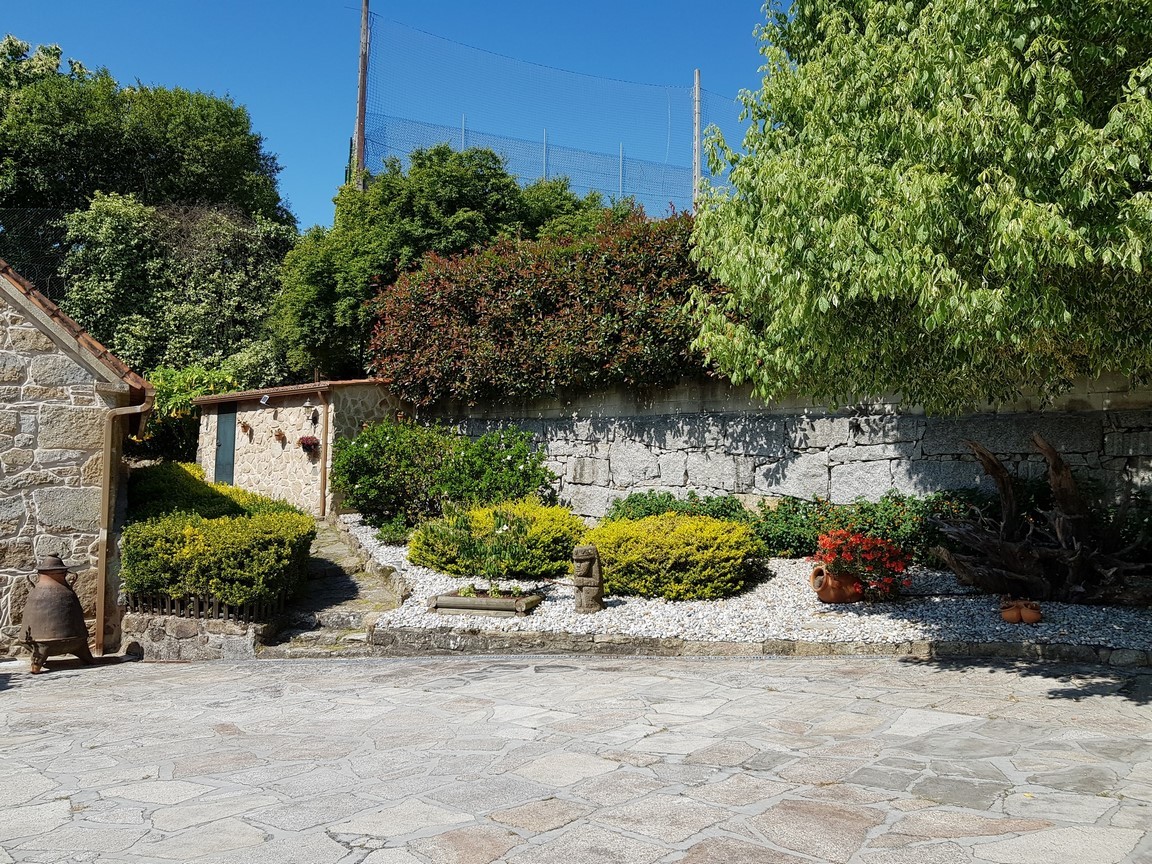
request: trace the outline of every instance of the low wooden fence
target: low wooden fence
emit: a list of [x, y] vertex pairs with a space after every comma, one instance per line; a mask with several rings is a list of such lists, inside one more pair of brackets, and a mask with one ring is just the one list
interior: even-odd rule
[[170, 616], [194, 619], [208, 619], [227, 620], [242, 624], [267, 622], [284, 611], [285, 604], [284, 595], [273, 601], [265, 601], [235, 605], [223, 603], [216, 599], [193, 597], [175, 598], [163, 595], [130, 594], [125, 596], [126, 612]]

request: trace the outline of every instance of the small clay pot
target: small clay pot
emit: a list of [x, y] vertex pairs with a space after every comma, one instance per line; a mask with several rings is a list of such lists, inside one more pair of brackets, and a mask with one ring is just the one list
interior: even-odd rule
[[1006, 599], [1001, 602], [1001, 615], [1004, 621], [1011, 623], [1020, 623], [1022, 619], [1020, 602], [1014, 600]]
[[819, 600], [825, 603], [848, 603], [861, 601], [863, 597], [863, 586], [859, 578], [854, 576], [839, 576], [832, 573], [822, 565], [817, 565], [812, 571], [810, 578], [810, 584], [816, 593]]
[[1042, 620], [1043, 616], [1038, 603], [1027, 601], [1019, 601], [1020, 622], [1027, 624], [1034, 624], [1038, 623]]

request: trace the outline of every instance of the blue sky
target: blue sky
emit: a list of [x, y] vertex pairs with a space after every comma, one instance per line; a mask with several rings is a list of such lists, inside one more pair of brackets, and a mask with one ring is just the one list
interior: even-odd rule
[[[120, 82], [182, 87], [227, 95], [249, 108], [256, 129], [282, 163], [281, 190], [304, 227], [332, 222], [331, 198], [342, 181], [355, 112], [360, 0], [24, 0], [6, 0], [0, 28], [34, 44], [53, 43], [90, 67], [107, 67]], [[700, 67], [705, 89], [727, 95], [758, 86], [759, 57], [752, 31], [764, 16], [756, 0], [632, 2], [617, 0], [589, 0], [563, 4], [524, 0], [436, 0], [409, 4], [372, 0], [373, 14], [449, 39], [522, 60], [594, 75], [653, 84], [689, 85], [695, 67]]]

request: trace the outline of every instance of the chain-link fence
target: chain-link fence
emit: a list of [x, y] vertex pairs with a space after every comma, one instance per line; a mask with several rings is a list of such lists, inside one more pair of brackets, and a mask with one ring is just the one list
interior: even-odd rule
[[[366, 166], [377, 171], [386, 157], [404, 157], [412, 150], [447, 142], [458, 148], [487, 147], [504, 156], [509, 170], [523, 183], [546, 177], [567, 176], [576, 192], [598, 191], [609, 198], [635, 197], [652, 216], [692, 208], [694, 103], [691, 68], [685, 69], [685, 87], [649, 85], [575, 73], [505, 57], [438, 37], [373, 15], [366, 120]], [[700, 94], [701, 126], [717, 125], [732, 144], [742, 140], [739, 102], [703, 89]]]

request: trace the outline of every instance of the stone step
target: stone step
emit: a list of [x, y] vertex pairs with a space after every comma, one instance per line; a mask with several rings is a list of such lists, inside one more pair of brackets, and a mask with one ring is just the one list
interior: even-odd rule
[[367, 645], [313, 646], [288, 644], [264, 646], [260, 649], [257, 655], [257, 659], [265, 660], [284, 659], [349, 659], [378, 656], [383, 656], [379, 650]]

